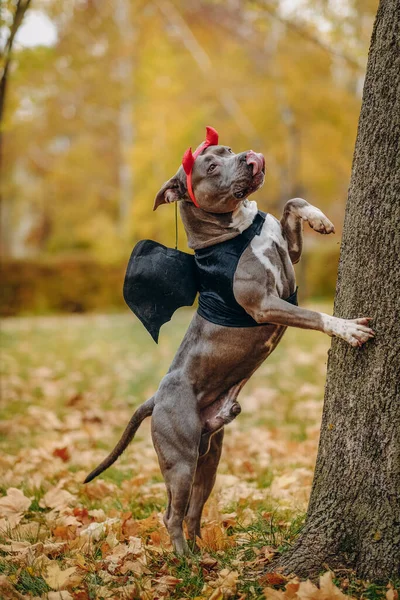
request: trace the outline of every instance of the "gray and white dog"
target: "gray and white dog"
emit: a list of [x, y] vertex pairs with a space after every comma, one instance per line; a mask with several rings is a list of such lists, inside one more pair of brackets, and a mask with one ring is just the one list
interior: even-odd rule
[[[136, 410], [115, 449], [87, 478], [88, 482], [110, 466], [127, 447], [144, 418], [152, 415], [152, 437], [168, 493], [168, 504], [164, 520], [176, 552], [183, 555], [190, 550], [183, 532], [183, 521], [186, 521], [190, 541], [195, 548], [196, 537], [201, 535], [200, 526], [203, 507], [213, 488], [222, 448], [224, 428], [241, 410], [236, 398], [243, 386], [278, 344], [288, 326], [317, 330], [332, 336], [338, 336], [353, 346], [360, 346], [375, 335], [368, 325], [369, 318], [343, 319], [302, 308], [285, 301], [296, 289], [293, 265], [299, 261], [302, 250], [302, 229], [304, 220], [318, 233], [329, 234], [334, 232], [334, 226], [320, 210], [302, 199], [296, 198], [286, 202], [281, 220], [267, 214], [258, 235], [253, 237], [241, 255], [234, 273], [233, 290], [235, 301], [261, 326], [247, 327], [228, 327], [215, 324], [196, 313], [193, 318], [168, 372], [162, 380], [156, 393]], [[191, 249], [202, 250], [239, 236], [251, 226], [258, 212], [256, 203], [247, 198], [264, 184], [265, 163], [263, 155], [250, 151], [235, 154], [229, 147], [217, 144], [202, 148], [193, 165], [191, 184], [198, 206], [194, 205], [188, 190], [187, 175], [182, 167], [160, 190], [156, 196], [154, 208], [164, 203], [180, 201], [180, 211]]]

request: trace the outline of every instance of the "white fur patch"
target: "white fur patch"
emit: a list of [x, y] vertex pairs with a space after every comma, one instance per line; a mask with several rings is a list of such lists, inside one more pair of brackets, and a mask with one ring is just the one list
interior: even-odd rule
[[272, 246], [274, 242], [283, 247], [286, 243], [282, 235], [280, 224], [273, 216], [268, 214], [260, 234], [252, 239], [250, 246], [254, 254], [265, 268], [274, 276], [276, 290], [280, 296], [283, 291], [283, 282], [282, 282], [280, 269], [275, 265], [271, 261], [264, 253]]
[[236, 229], [241, 233], [250, 226], [253, 222], [256, 215], [258, 211], [257, 203], [254, 201], [244, 200], [239, 206], [232, 214], [232, 220], [229, 227]]

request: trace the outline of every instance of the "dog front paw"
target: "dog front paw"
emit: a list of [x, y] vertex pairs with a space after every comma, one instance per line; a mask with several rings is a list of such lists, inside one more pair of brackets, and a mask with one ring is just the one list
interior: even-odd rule
[[324, 316], [323, 319], [325, 332], [332, 336], [336, 336], [342, 338], [354, 347], [360, 347], [367, 341], [375, 336], [374, 331], [368, 326], [371, 319], [369, 318], [347, 319], [343, 319], [334, 317]]
[[302, 210], [301, 217], [308, 222], [310, 227], [319, 233], [323, 234], [327, 234], [334, 233], [335, 229], [333, 223], [326, 217], [322, 211], [317, 208], [313, 206], [309, 206]]

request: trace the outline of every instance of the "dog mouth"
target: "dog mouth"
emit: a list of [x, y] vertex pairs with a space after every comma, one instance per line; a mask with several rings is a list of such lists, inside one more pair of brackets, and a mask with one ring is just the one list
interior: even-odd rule
[[265, 179], [265, 175], [263, 170], [252, 176], [250, 181], [245, 186], [241, 187], [235, 191], [233, 195], [237, 199], [243, 199], [247, 197], [261, 188], [263, 184]]
[[[265, 177], [265, 160], [263, 155], [250, 150], [245, 157], [245, 161], [247, 165], [246, 173], [242, 173], [242, 181], [244, 185], [240, 185], [239, 180], [236, 184], [237, 188], [233, 195], [237, 199], [243, 199], [258, 190], [263, 185]], [[248, 168], [251, 167], [251, 172]]]
[[246, 154], [246, 161], [247, 165], [252, 165], [252, 173], [253, 177], [262, 172], [265, 173], [265, 158], [261, 153], [257, 153], [251, 150]]

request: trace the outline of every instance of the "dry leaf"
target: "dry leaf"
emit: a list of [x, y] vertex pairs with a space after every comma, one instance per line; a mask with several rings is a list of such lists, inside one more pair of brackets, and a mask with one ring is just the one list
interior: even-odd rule
[[0, 597], [5, 600], [24, 600], [25, 596], [19, 593], [13, 586], [6, 576], [0, 574]]
[[76, 497], [71, 494], [66, 490], [61, 489], [57, 486], [49, 490], [39, 502], [39, 506], [43, 508], [50, 508], [54, 509], [59, 512], [70, 506], [74, 505], [77, 501]]
[[52, 532], [54, 536], [54, 537], [59, 538], [63, 540], [71, 540], [75, 538], [75, 533], [72, 528], [67, 526], [62, 525], [54, 528]]
[[202, 557], [202, 558], [199, 562], [200, 565], [204, 568], [208, 570], [214, 569], [218, 564], [218, 560], [207, 555], [206, 555]]
[[165, 529], [160, 529], [156, 531], [152, 531], [150, 534], [150, 539], [152, 543], [153, 547], [157, 547], [170, 548], [171, 546], [171, 542], [170, 538], [166, 529], [164, 528]]
[[0, 517], [4, 517], [6, 524], [13, 528], [21, 521], [23, 515], [29, 508], [31, 504], [31, 500], [24, 495], [23, 492], [16, 488], [8, 488], [6, 496], [0, 498]]
[[263, 591], [266, 600], [286, 600], [286, 596], [284, 591], [273, 589], [275, 588], [265, 588]]
[[226, 568], [221, 570], [215, 583], [218, 589], [220, 589], [224, 597], [228, 597], [234, 595], [236, 592], [237, 582], [239, 575], [238, 571], [232, 571]]
[[106, 497], [111, 497], [116, 494], [117, 489], [115, 485], [111, 483], [107, 483], [100, 479], [96, 481], [85, 486], [84, 490], [88, 498], [95, 499], [102, 499]]
[[320, 590], [309, 580], [300, 583], [299, 588], [297, 592], [297, 597], [301, 600], [321, 600]]
[[25, 552], [26, 550], [30, 545], [30, 543], [26, 541], [14, 541], [10, 543], [12, 544], [0, 544], [0, 550], [9, 553]]
[[399, 595], [397, 590], [393, 588], [392, 584], [388, 584], [388, 589], [386, 593], [386, 600], [397, 600], [399, 599]]
[[220, 525], [215, 523], [211, 523], [202, 529], [202, 538], [197, 540], [199, 547], [209, 549], [214, 551], [223, 550], [233, 545], [234, 541], [232, 537], [228, 537], [225, 532]]
[[70, 459], [70, 455], [69, 451], [67, 447], [63, 447], [61, 448], [57, 448], [53, 450], [53, 456], [58, 457], [64, 462], [68, 462]]
[[292, 598], [296, 598], [298, 589], [299, 589], [300, 583], [299, 581], [291, 581], [286, 585], [285, 590], [285, 597], [287, 600], [291, 600]]
[[174, 576], [166, 575], [168, 576], [163, 576], [155, 580], [158, 584], [165, 585], [169, 587], [173, 587], [182, 582], [183, 580], [180, 578], [172, 577]]
[[76, 582], [81, 580], [80, 576], [76, 577], [76, 567], [70, 567], [62, 571], [57, 561], [52, 561], [47, 568], [47, 572], [44, 578], [46, 582], [53, 590], [57, 590], [62, 589], [73, 583], [76, 584]]
[[119, 573], [124, 574], [130, 572], [137, 576], [143, 575], [144, 573], [151, 574], [149, 570], [146, 566], [141, 560], [136, 560], [134, 561], [130, 560], [126, 560], [123, 564], [119, 569]]
[[223, 600], [224, 596], [223, 592], [222, 592], [221, 588], [216, 588], [209, 598], [209, 600]]
[[74, 596], [71, 595], [68, 591], [64, 590], [62, 591], [52, 592], [48, 592], [46, 595], [46, 599], [49, 600], [75, 600]]
[[261, 578], [260, 583], [274, 586], [275, 585], [282, 585], [287, 581], [287, 577], [286, 577], [280, 573], [276, 572], [270, 572], [272, 573], [267, 573]]
[[345, 600], [349, 600], [349, 596], [347, 596], [338, 588], [334, 584], [332, 580], [332, 573], [328, 571], [320, 577], [320, 590], [321, 594], [320, 596], [321, 600], [329, 600], [336, 599]]
[[[338, 588], [332, 583], [332, 572], [327, 572], [320, 577], [320, 587], [315, 586], [310, 580], [304, 582], [292, 581], [286, 584], [285, 591], [277, 590], [270, 588], [263, 589], [266, 600], [352, 600], [347, 596]], [[270, 573], [274, 576], [280, 574]]]
[[119, 523], [120, 520], [117, 518], [113, 518], [111, 519], [106, 519], [106, 521], [100, 523], [94, 522], [80, 532], [80, 535], [87, 535], [91, 536], [91, 538], [95, 540], [99, 540], [106, 531], [107, 527], [108, 527], [115, 523]]

